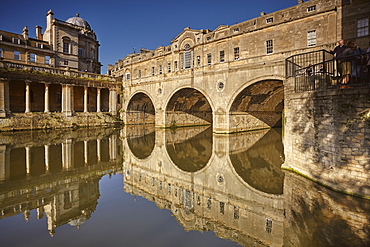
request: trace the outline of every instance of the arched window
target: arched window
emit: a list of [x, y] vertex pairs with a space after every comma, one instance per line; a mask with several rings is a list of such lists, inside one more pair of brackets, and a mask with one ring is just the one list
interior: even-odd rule
[[63, 53], [65, 53], [70, 54], [70, 50], [72, 49], [70, 49], [71, 39], [68, 37], [63, 37]]
[[192, 51], [190, 50], [190, 46], [189, 44], [185, 44], [184, 48], [184, 52], [180, 54], [180, 65], [182, 69], [186, 69], [191, 68], [192, 55]]

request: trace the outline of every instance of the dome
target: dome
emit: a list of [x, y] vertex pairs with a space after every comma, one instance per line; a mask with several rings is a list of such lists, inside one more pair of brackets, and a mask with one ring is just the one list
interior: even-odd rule
[[83, 18], [79, 17], [79, 16], [78, 12], [75, 17], [72, 17], [67, 20], [66, 21], [66, 22], [83, 28], [88, 30], [92, 31], [90, 24], [85, 20]]

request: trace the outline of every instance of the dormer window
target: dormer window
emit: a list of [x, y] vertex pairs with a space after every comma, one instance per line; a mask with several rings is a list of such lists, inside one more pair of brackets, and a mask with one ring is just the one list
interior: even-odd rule
[[316, 10], [316, 5], [312, 5], [314, 6], [311, 6], [307, 8], [307, 12], [311, 12]]
[[271, 18], [267, 18], [266, 21], [267, 24], [270, 23], [274, 22], [273, 21], [273, 17], [269, 17]]
[[12, 38], [12, 42], [15, 44], [20, 44], [20, 39], [18, 38]]

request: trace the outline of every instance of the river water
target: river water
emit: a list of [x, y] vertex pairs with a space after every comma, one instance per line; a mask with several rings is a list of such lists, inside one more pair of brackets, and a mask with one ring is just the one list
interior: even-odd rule
[[0, 246], [7, 246], [219, 246], [369, 246], [369, 224], [370, 200], [350, 196], [332, 191], [305, 178], [281, 169], [284, 159], [281, 129], [264, 130], [230, 135], [214, 135], [211, 128], [203, 127], [172, 130], [156, 130], [151, 126], [129, 126], [121, 129], [108, 128], [0, 133]]

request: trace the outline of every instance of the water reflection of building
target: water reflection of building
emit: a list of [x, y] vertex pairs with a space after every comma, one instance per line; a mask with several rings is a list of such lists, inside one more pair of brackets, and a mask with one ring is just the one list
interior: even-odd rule
[[[214, 231], [219, 237], [233, 240], [244, 246], [313, 246], [329, 246], [335, 243], [345, 243], [352, 242], [356, 246], [366, 246], [369, 238], [368, 224], [370, 219], [367, 213], [370, 208], [368, 201], [336, 193], [297, 175], [281, 171], [280, 167], [283, 161], [283, 153], [280, 134], [275, 129], [231, 135], [215, 135], [203, 129], [179, 130], [175, 133], [170, 131], [155, 131], [142, 126], [135, 129], [126, 129], [126, 140], [123, 144], [125, 152], [124, 171], [125, 177], [124, 188], [126, 192], [144, 197], [151, 201], [155, 201], [159, 208], [169, 209], [185, 230]], [[152, 147], [152, 151], [145, 150], [146, 156], [139, 156], [138, 143], [146, 143], [147, 147]]]
[[112, 130], [93, 130], [89, 129], [78, 131], [65, 131], [61, 132], [55, 131], [51, 133], [41, 132], [24, 132], [16, 134], [5, 133], [0, 136], [1, 143], [0, 160], [0, 219], [23, 213], [26, 220], [30, 220], [30, 211], [36, 209], [38, 219], [42, 219], [46, 214], [49, 233], [53, 235], [56, 227], [66, 224], [78, 227], [91, 217], [91, 213], [95, 210], [99, 196], [99, 181], [102, 176], [121, 170], [122, 161], [117, 154], [120, 144], [117, 134]]
[[[124, 152], [125, 191], [155, 201], [160, 208], [169, 208], [179, 222], [186, 230], [213, 231], [220, 237], [233, 240], [243, 245], [271, 246], [275, 245], [281, 246], [283, 242], [284, 216], [282, 189], [283, 175], [281, 170], [276, 181], [272, 181], [275, 189], [271, 192], [267, 186], [262, 189], [249, 181], [258, 180], [256, 176], [261, 176], [269, 177], [282, 163], [281, 156], [283, 152], [280, 138], [280, 146], [275, 144], [274, 140], [279, 142], [279, 134], [274, 130], [267, 130], [251, 133], [226, 136], [222, 135], [212, 135], [211, 129], [188, 129], [178, 130], [174, 133], [170, 131], [158, 131], [142, 130], [141, 132], [152, 133], [144, 137], [131, 134], [139, 132], [128, 129], [124, 148], [131, 149]], [[144, 139], [153, 148], [152, 152], [144, 158], [135, 155], [139, 150], [131, 150], [132, 144]], [[260, 166], [253, 168], [249, 165], [237, 164], [238, 155], [248, 156], [248, 150], [253, 150], [254, 156], [251, 162], [258, 160]], [[254, 151], [258, 146], [276, 151], [271, 153]], [[239, 168], [243, 171], [250, 171], [243, 177], [238, 175]], [[272, 163], [280, 159], [280, 163]], [[229, 144], [234, 140], [233, 145]]]

